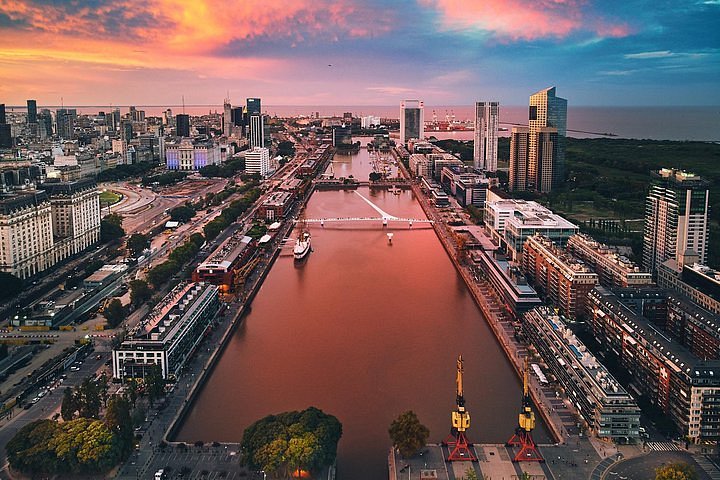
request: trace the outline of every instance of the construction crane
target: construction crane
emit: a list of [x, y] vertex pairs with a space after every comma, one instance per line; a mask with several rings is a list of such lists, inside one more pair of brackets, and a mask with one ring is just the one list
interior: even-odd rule
[[456, 410], [452, 412], [451, 417], [452, 426], [450, 435], [445, 443], [449, 446], [453, 448], [448, 457], [448, 461], [476, 461], [477, 457], [472, 452], [465, 433], [470, 426], [470, 415], [465, 406], [465, 401], [463, 391], [463, 360], [462, 355], [459, 355], [457, 361], [456, 388]]
[[515, 431], [515, 433], [505, 446], [520, 447], [520, 449], [513, 459], [513, 462], [545, 462], [532, 437], [531, 433], [535, 426], [535, 415], [532, 406], [532, 400], [529, 393], [529, 389], [528, 374], [529, 372], [527, 356], [524, 363], [523, 388], [522, 406], [519, 415], [518, 426]]

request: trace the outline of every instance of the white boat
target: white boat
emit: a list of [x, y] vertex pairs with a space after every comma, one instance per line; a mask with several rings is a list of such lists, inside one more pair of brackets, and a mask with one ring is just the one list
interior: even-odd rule
[[293, 252], [295, 261], [299, 261], [303, 259], [308, 255], [311, 250], [311, 236], [309, 232], [305, 231], [301, 231], [299, 234], [295, 244]]

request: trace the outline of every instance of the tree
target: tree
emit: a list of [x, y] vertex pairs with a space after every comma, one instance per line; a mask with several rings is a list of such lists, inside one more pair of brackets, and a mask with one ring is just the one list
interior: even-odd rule
[[187, 205], [183, 205], [173, 208], [170, 212], [171, 220], [180, 222], [185, 223], [191, 220], [195, 215], [195, 210]]
[[166, 382], [162, 375], [162, 371], [159, 364], [154, 364], [148, 368], [148, 372], [144, 379], [149, 399], [151, 405], [154, 405], [154, 402], [162, 397], [165, 393], [165, 388]]
[[69, 421], [73, 419], [75, 414], [78, 410], [77, 400], [74, 394], [72, 389], [70, 387], [66, 387], [63, 394], [63, 398], [61, 406], [61, 416], [64, 421]]
[[110, 214], [101, 220], [100, 228], [101, 232], [101, 242], [106, 243], [121, 238], [126, 234], [122, 226], [123, 217], [118, 214]]
[[409, 458], [416, 454], [426, 443], [429, 436], [429, 429], [420, 423], [416, 414], [412, 411], [406, 411], [390, 424], [389, 432], [394, 447], [398, 449], [402, 457]]
[[693, 466], [684, 462], [676, 462], [678, 463], [673, 463], [662, 466], [656, 469], [656, 475], [655, 480], [697, 480], [697, 475]]
[[89, 418], [97, 418], [102, 404], [102, 386], [96, 381], [88, 377], [77, 388], [76, 393], [80, 417]]
[[4, 272], [0, 272], [0, 283], [3, 287], [0, 291], [0, 300], [9, 299], [15, 297], [22, 291], [23, 285], [23, 281], [19, 278], [9, 273]]
[[143, 253], [142, 252], [150, 246], [150, 242], [147, 236], [139, 233], [134, 233], [136, 234], [131, 235], [127, 241], [127, 248], [135, 258]]
[[125, 308], [121, 302], [118, 298], [114, 298], [105, 308], [103, 313], [108, 322], [109, 326], [113, 328], [117, 327], [125, 318], [126, 314]]
[[133, 280], [129, 282], [130, 292], [130, 297], [132, 305], [137, 306], [150, 299], [152, 295], [152, 291], [149, 286], [147, 282], [143, 280]]
[[133, 425], [130, 412], [130, 404], [128, 400], [120, 396], [113, 396], [109, 401], [105, 416], [105, 423], [110, 431], [115, 435], [119, 442], [122, 457], [129, 455], [132, 450], [133, 444]]

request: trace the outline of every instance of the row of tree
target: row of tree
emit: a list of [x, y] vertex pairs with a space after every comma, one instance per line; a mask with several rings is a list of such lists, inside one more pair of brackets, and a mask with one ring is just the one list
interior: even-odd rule
[[242, 199], [231, 202], [229, 206], [223, 209], [221, 214], [203, 227], [204, 234], [208, 240], [212, 240], [231, 224], [237, 220], [261, 195], [260, 189], [256, 187], [245, 188], [239, 187], [244, 190]]
[[202, 246], [205, 242], [205, 238], [200, 233], [193, 233], [186, 242], [172, 251], [168, 256], [168, 260], [152, 268], [147, 274], [147, 280], [156, 290], [174, 275], [180, 272], [181, 268], [197, 254]]

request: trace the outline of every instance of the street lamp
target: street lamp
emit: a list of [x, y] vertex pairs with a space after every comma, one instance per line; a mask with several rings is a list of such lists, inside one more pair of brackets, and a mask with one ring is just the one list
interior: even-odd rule
[[267, 476], [265, 471], [263, 470], [262, 470], [259, 472], [263, 474], [263, 480], [267, 480], [266, 479]]

